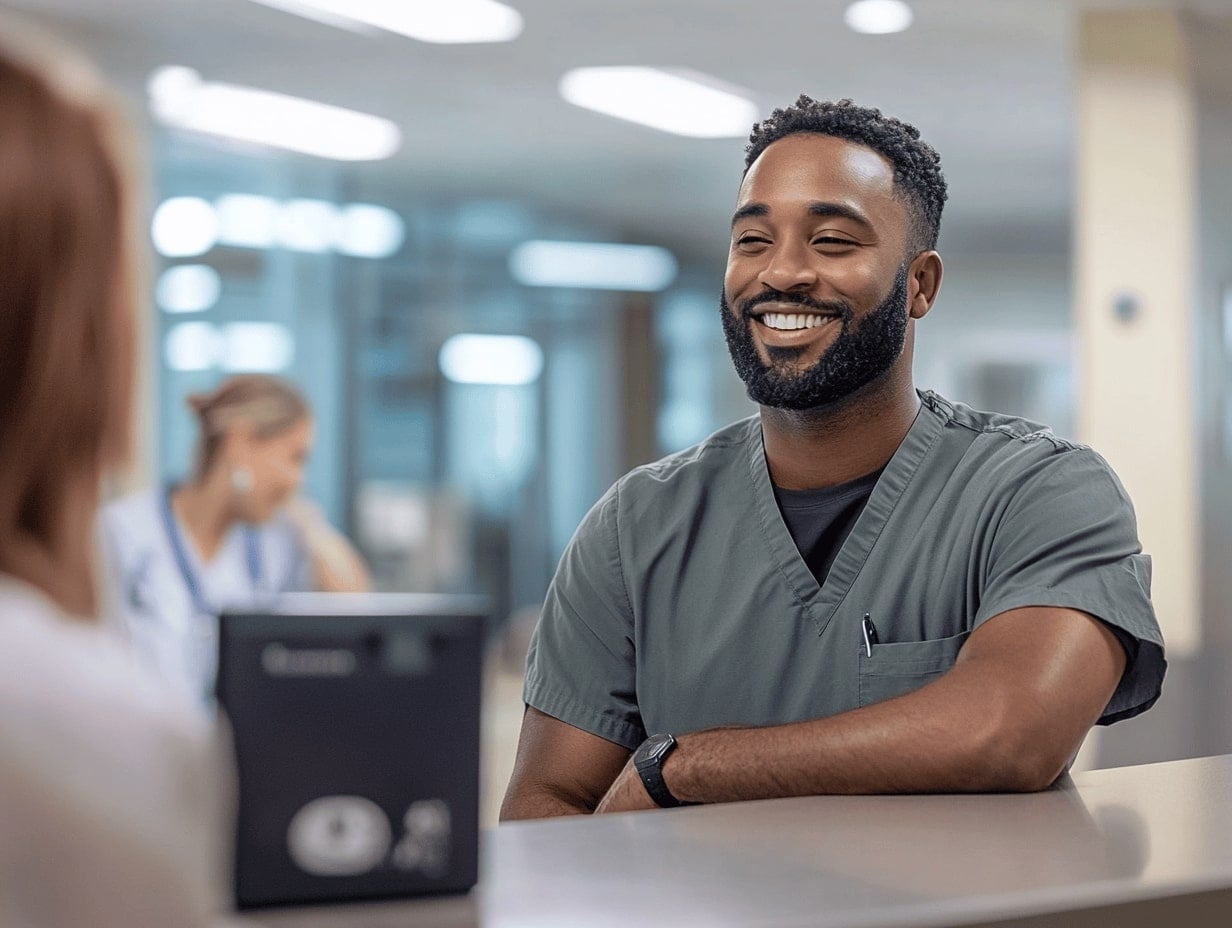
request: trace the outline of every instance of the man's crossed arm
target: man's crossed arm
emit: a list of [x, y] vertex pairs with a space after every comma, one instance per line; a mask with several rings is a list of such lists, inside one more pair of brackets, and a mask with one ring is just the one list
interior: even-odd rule
[[[1101, 622], [1080, 611], [1048, 607], [1015, 609], [990, 619], [972, 633], [949, 673], [913, 693], [826, 718], [767, 727], [717, 729], [677, 736], [678, 746], [663, 764], [663, 777], [671, 793], [682, 801], [720, 802], [820, 794], [1032, 791], [1046, 788], [1063, 772], [1116, 689], [1127, 660], [1118, 638]], [[529, 707], [525, 713], [514, 772], [502, 807], [501, 820], [655, 808], [624, 748]]]

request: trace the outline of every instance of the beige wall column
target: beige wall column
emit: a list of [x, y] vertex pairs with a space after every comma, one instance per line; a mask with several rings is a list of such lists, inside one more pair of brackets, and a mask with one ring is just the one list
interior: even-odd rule
[[1075, 312], [1079, 346], [1077, 423], [1080, 438], [1100, 451], [1116, 469], [1135, 503], [1143, 545], [1154, 561], [1153, 598], [1172, 657], [1192, 654], [1201, 642], [1200, 467], [1196, 354], [1198, 325], [1196, 308], [1198, 203], [1196, 114], [1185, 22], [1175, 11], [1098, 11], [1081, 15], [1077, 45], [1076, 156], [1074, 227]]
[[621, 361], [620, 365], [622, 466], [621, 473], [659, 458], [656, 426], [660, 387], [660, 356], [654, 325], [655, 304], [651, 296], [635, 293], [627, 295], [621, 308]]

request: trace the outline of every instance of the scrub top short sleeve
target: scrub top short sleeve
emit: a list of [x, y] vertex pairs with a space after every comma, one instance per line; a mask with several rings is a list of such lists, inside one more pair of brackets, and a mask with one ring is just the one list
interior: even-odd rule
[[611, 489], [588, 513], [564, 553], [552, 583], [529, 652], [524, 698], [526, 704], [566, 723], [631, 749], [646, 738], [637, 701], [633, 621], [622, 570], [618, 531], [619, 484]]
[[1156, 701], [1165, 665], [1162, 640], [1150, 601], [1151, 560], [1141, 552], [1132, 504], [1112, 470], [1098, 454], [1084, 447], [1077, 447], [1041, 460], [1020, 478], [990, 547], [984, 592], [973, 626], [1009, 610], [1029, 606], [1056, 606], [1084, 611], [1110, 625], [1127, 648], [1128, 664], [1117, 689], [1099, 721], [1105, 725], [1143, 712]]

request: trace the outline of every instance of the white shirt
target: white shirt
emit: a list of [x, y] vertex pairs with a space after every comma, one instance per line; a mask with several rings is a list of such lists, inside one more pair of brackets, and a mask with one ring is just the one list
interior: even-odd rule
[[222, 851], [232, 826], [229, 754], [218, 728], [200, 706], [180, 696], [140, 666], [112, 629], [68, 617], [49, 599], [30, 585], [0, 574], [0, 924], [7, 928], [193, 928], [208, 924], [223, 902]]
[[[185, 527], [176, 519], [179, 536], [188, 564], [208, 611], [197, 608], [167, 532], [163, 512], [164, 488], [151, 488], [104, 507], [99, 522], [107, 589], [106, 619], [122, 628], [141, 660], [167, 680], [200, 699], [212, 694], [217, 661], [217, 614], [229, 610], [259, 609], [279, 593], [312, 590], [311, 564], [290, 521], [280, 515], [262, 526], [233, 526], [213, 560], [203, 563]], [[258, 583], [251, 577], [246, 536], [255, 532], [260, 567]]]

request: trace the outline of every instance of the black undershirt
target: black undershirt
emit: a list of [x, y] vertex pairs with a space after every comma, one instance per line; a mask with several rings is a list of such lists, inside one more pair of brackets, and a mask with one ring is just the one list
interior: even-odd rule
[[790, 534], [807, 565], [819, 584], [823, 585], [831, 566], [848, 535], [862, 512], [881, 473], [879, 470], [847, 483], [819, 489], [793, 490], [774, 487], [775, 499]]

